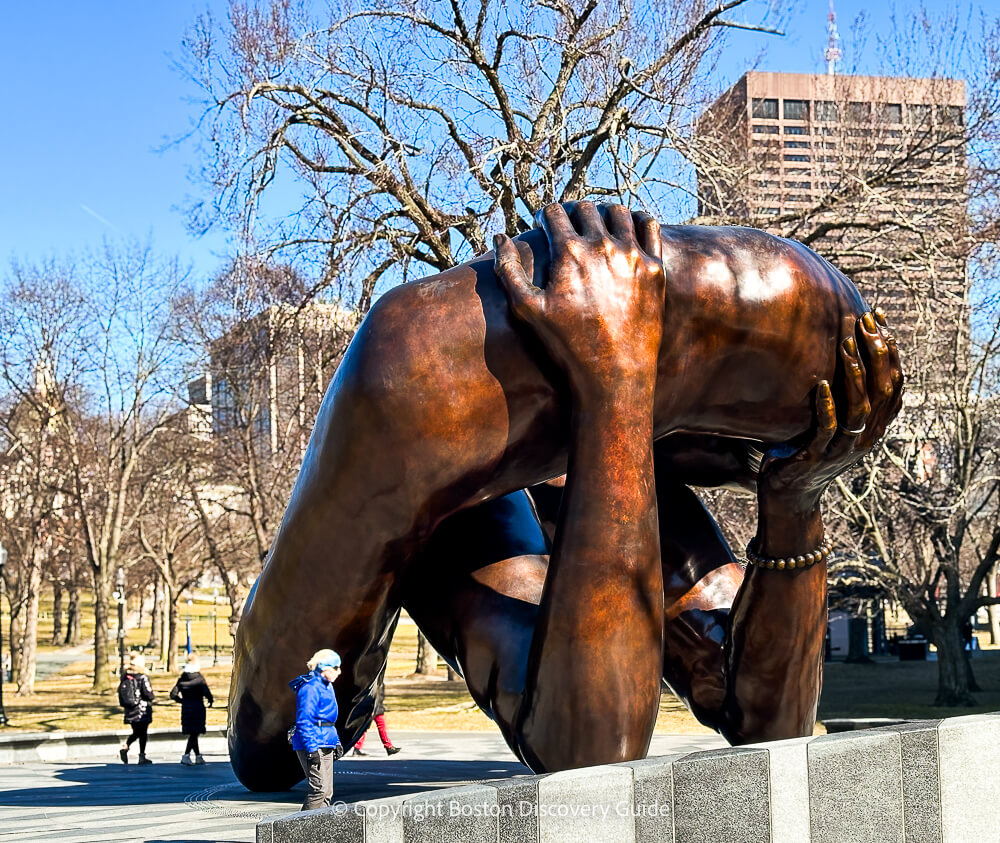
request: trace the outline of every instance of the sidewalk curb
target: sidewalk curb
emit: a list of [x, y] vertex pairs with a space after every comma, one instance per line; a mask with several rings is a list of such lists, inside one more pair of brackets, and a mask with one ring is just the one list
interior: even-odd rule
[[[53, 762], [92, 759], [109, 759], [118, 760], [117, 751], [124, 739], [131, 734], [131, 730], [124, 729], [111, 731], [43, 732], [0, 734], [0, 765], [8, 765], [35, 762]], [[149, 730], [147, 754], [179, 754], [183, 752], [188, 738], [175, 729], [160, 728]], [[202, 752], [227, 752], [226, 729], [213, 727], [199, 738]]]

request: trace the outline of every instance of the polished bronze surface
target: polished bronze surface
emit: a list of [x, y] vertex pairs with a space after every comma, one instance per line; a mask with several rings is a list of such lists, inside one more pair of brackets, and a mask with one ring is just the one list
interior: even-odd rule
[[[315, 648], [332, 644], [344, 657], [337, 688], [340, 738], [349, 746], [367, 726], [399, 610], [404, 604], [441, 654], [464, 673], [475, 701], [494, 719], [516, 754], [537, 771], [638, 758], [645, 754], [656, 713], [662, 675], [698, 716], [736, 743], [811, 732], [819, 689], [826, 614], [825, 563], [793, 571], [742, 568], [689, 485], [736, 485], [757, 489], [759, 520], [755, 553], [763, 558], [796, 557], [819, 548], [824, 533], [818, 500], [828, 482], [870, 449], [898, 409], [902, 379], [895, 344], [847, 278], [802, 245], [744, 228], [659, 227], [647, 216], [583, 203], [543, 209], [539, 228], [466, 265], [386, 293], [363, 322], [327, 392], [288, 508], [237, 635], [230, 707], [230, 754], [236, 774], [250, 789], [283, 789], [302, 777], [284, 737], [295, 706], [285, 684]], [[525, 489], [567, 473], [559, 514], [539, 513], [556, 530], [550, 543]]]

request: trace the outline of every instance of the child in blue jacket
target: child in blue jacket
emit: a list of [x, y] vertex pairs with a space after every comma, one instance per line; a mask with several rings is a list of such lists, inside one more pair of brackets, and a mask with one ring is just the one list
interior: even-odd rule
[[306, 777], [309, 791], [302, 807], [302, 811], [329, 806], [333, 795], [333, 761], [342, 757], [344, 751], [335, 726], [338, 710], [333, 684], [341, 670], [341, 658], [334, 650], [321, 649], [306, 663], [311, 673], [303, 674], [288, 684], [297, 694], [296, 718], [292, 744]]

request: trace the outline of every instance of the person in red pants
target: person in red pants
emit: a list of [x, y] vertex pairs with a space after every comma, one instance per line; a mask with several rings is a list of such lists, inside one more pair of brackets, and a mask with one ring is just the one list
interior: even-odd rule
[[[384, 698], [385, 694], [384, 683], [380, 682], [376, 694], [374, 713], [374, 720], [382, 743], [388, 756], [401, 752], [401, 748], [393, 744], [388, 734], [385, 719]], [[352, 754], [354, 756], [365, 756], [369, 754], [362, 750], [367, 732], [364, 732], [355, 745]]]

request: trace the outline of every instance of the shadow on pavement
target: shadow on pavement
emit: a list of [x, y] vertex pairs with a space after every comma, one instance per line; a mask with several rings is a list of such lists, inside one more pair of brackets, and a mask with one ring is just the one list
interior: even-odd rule
[[[52, 786], [0, 791], [0, 806], [69, 808], [83, 806], [134, 806], [179, 803], [200, 803], [192, 806], [225, 808], [226, 804], [241, 803], [243, 807], [253, 810], [257, 802], [268, 814], [296, 810], [304, 797], [305, 785], [301, 782], [289, 791], [273, 793], [254, 793], [247, 790], [236, 780], [228, 761], [211, 761], [202, 767], [186, 767], [171, 762], [159, 762], [149, 766], [83, 763], [59, 769], [51, 778]], [[531, 773], [525, 766], [515, 761], [493, 761], [417, 759], [413, 760], [341, 761], [335, 765], [335, 800], [347, 802], [402, 795], [428, 789]]]

